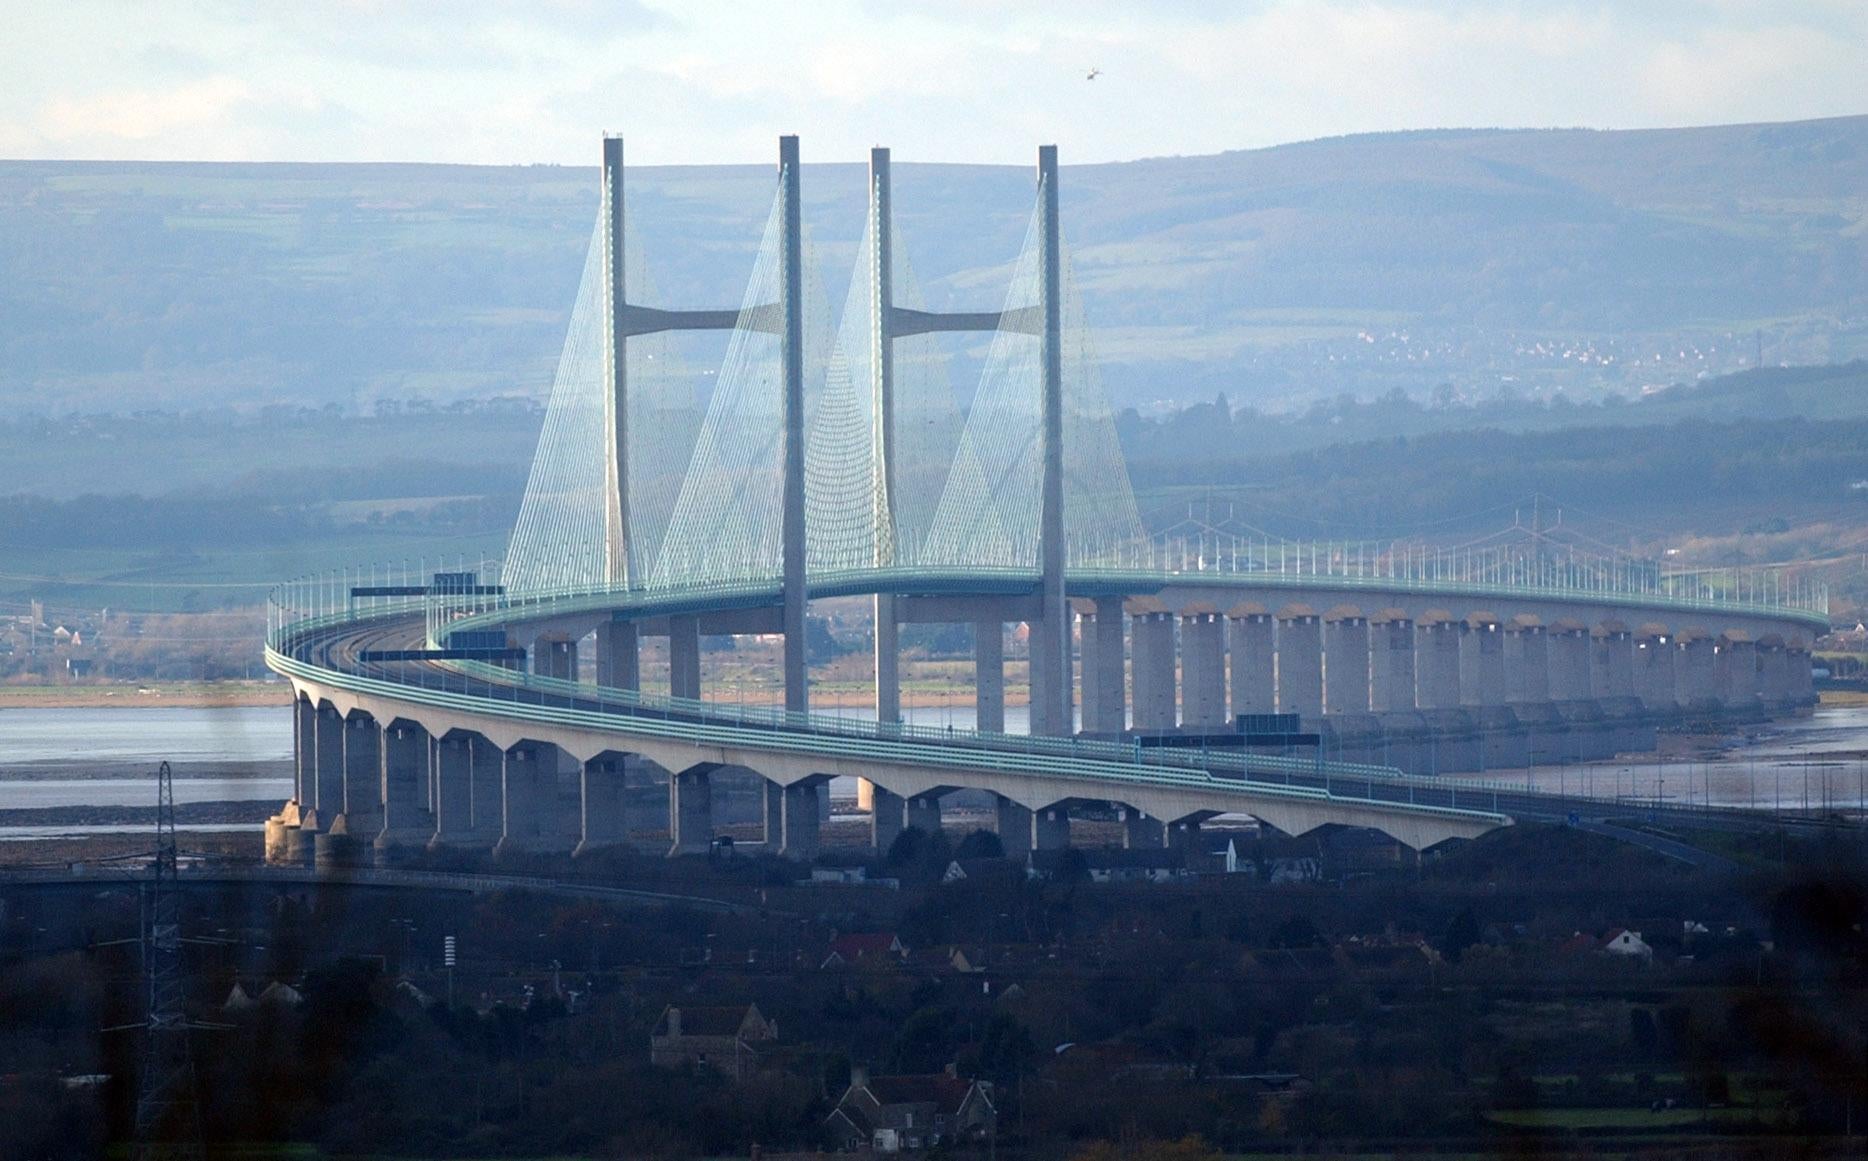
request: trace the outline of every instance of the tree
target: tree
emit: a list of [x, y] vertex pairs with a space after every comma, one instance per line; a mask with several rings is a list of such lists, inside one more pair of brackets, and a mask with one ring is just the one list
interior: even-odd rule
[[1450, 962], [1458, 963], [1467, 949], [1480, 942], [1481, 932], [1475, 915], [1469, 906], [1461, 909], [1450, 921], [1442, 942], [1442, 953]]
[[1003, 858], [1005, 854], [1002, 842], [998, 835], [994, 832], [983, 829], [976, 829], [964, 837], [953, 852], [954, 858], [959, 860]]

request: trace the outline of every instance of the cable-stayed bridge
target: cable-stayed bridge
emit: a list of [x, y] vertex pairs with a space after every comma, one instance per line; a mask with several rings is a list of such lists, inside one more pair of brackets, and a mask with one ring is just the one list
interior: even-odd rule
[[[364, 569], [285, 585], [275, 594], [268, 658], [299, 690], [300, 787], [278, 822], [275, 845], [354, 837], [592, 847], [640, 832], [621, 804], [645, 761], [669, 770], [665, 840], [677, 851], [705, 846], [709, 780], [722, 768], [754, 769], [766, 780], [769, 842], [795, 854], [814, 848], [822, 781], [838, 773], [866, 779], [878, 843], [908, 821], [938, 819], [940, 797], [960, 788], [992, 792], [1012, 847], [1058, 843], [1073, 802], [1115, 802], [1144, 844], [1220, 811], [1245, 811], [1286, 829], [1352, 820], [1419, 844], [1505, 822], [1499, 803], [1416, 777], [1637, 750], [1678, 717], [1793, 712], [1809, 701], [1808, 641], [1826, 625], [1826, 593], [1785, 569], [1667, 574], [1652, 562], [1533, 540], [1446, 550], [1408, 544], [1292, 544], [1214, 526], [1150, 536], [1138, 516], [1060, 228], [1057, 152], [1040, 148], [1030, 221], [1003, 294], [977, 311], [926, 310], [893, 218], [889, 151], [871, 151], [866, 221], [848, 294], [835, 317], [807, 258], [797, 138], [785, 137], [757, 255], [738, 306], [680, 309], [633, 300], [650, 277], [632, 244], [621, 140], [605, 139], [601, 202], [528, 486], [504, 562], [411, 577]], [[811, 600], [857, 594], [874, 600], [876, 716], [864, 724], [810, 716], [805, 614]], [[901, 723], [898, 626], [932, 621], [974, 626], [977, 730], [928, 737]], [[776, 634], [782, 642], [783, 712], [730, 710], [706, 699], [700, 639], [715, 634]], [[1131, 734], [1219, 736], [1241, 715], [1296, 714], [1347, 762], [1300, 762], [1265, 754], [1137, 747]], [[1030, 738], [1005, 735], [1005, 628], [1027, 627]], [[959, 405], [938, 335], [970, 332], [987, 349], [979, 382]], [[725, 349], [704, 399], [669, 339], [685, 331], [717, 331]], [[642, 694], [641, 639], [668, 638], [668, 697]], [[581, 680], [583, 649], [595, 650], [594, 682]]]

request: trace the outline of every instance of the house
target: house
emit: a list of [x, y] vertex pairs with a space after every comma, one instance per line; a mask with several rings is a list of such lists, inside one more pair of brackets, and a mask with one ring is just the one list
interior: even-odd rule
[[1221, 832], [1213, 834], [1201, 834], [1199, 846], [1188, 860], [1189, 869], [1202, 874], [1220, 874], [1253, 873], [1256, 869], [1249, 859], [1242, 857], [1240, 850], [1241, 838], [1238, 834]]
[[846, 1151], [872, 1150], [880, 1154], [914, 1153], [947, 1145], [988, 1140], [995, 1134], [996, 1118], [988, 1084], [944, 1074], [868, 1077], [862, 1069], [855, 1069], [850, 1084], [825, 1122], [839, 1149]]
[[651, 1062], [658, 1067], [678, 1068], [702, 1064], [735, 1081], [745, 1080], [756, 1070], [759, 1051], [779, 1038], [776, 1023], [765, 1019], [754, 1005], [742, 1005], [679, 1008], [671, 1005], [665, 1009], [651, 1033]]
[[1025, 869], [1019, 860], [999, 857], [956, 859], [950, 862], [942, 877], [944, 883], [968, 881], [977, 883], [1008, 884], [1022, 882], [1027, 878]]
[[1081, 850], [1066, 848], [1034, 851], [1028, 857], [1029, 874], [1032, 878], [1052, 880], [1067, 876], [1079, 866], [1092, 882], [1103, 883], [1166, 882], [1185, 876], [1185, 859], [1180, 851], [1168, 848], [1108, 849]]
[[891, 877], [871, 877], [864, 866], [818, 866], [812, 868], [810, 880], [806, 881], [809, 885], [846, 885], [869, 886], [899, 890], [901, 880]]
[[1618, 928], [1608, 933], [1600, 942], [1599, 949], [1607, 954], [1634, 957], [1650, 963], [1654, 954], [1652, 947], [1642, 939], [1640, 933]]
[[856, 967], [897, 967], [907, 958], [908, 950], [893, 933], [850, 933], [839, 936], [832, 940], [826, 957], [820, 965], [821, 969]]
[[916, 968], [935, 973], [952, 972], [966, 974], [984, 971], [984, 952], [980, 949], [966, 949], [954, 944], [943, 947], [929, 948], [913, 953], [909, 960]]

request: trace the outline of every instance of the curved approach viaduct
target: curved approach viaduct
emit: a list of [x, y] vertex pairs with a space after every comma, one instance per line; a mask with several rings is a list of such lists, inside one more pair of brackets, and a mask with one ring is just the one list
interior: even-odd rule
[[[1653, 748], [1655, 729], [1685, 718], [1794, 712], [1811, 702], [1808, 645], [1825, 627], [1823, 594], [1775, 572], [1667, 576], [1648, 563], [1549, 545], [1468, 550], [1240, 542], [1163, 543], [1143, 535], [1106, 407], [1068, 336], [1055, 149], [1040, 149], [1036, 209], [1005, 310], [943, 313], [896, 307], [888, 151], [871, 153], [867, 235], [852, 297], [866, 303], [840, 333], [846, 373], [809, 411], [797, 138], [784, 138], [766, 251], [740, 311], [650, 309], [625, 297], [622, 142], [605, 140], [600, 222], [587, 277], [504, 574], [514, 592], [463, 571], [388, 586], [333, 577], [281, 586], [270, 605], [267, 662], [296, 689], [297, 781], [294, 797], [268, 827], [268, 855], [282, 862], [431, 843], [567, 852], [634, 843], [680, 854], [708, 849], [728, 784], [753, 785], [767, 848], [798, 857], [816, 852], [828, 778], [851, 774], [866, 783], [874, 845], [885, 849], [904, 826], [938, 826], [942, 798], [959, 789], [988, 793], [1007, 852], [1068, 844], [1071, 812], [1092, 805], [1138, 847], [1187, 840], [1204, 818], [1239, 811], [1293, 834], [1331, 823], [1376, 827], [1417, 848], [1574, 805], [1439, 776]], [[629, 392], [631, 337], [695, 329], [733, 330], [735, 385], [717, 384], [673, 512], [630, 484], [673, 438]], [[943, 484], [909, 453], [927, 411], [896, 432], [895, 341], [942, 331], [993, 332], [992, 391], [982, 381]], [[804, 639], [810, 600], [855, 595], [874, 601], [875, 720], [811, 716]], [[974, 626], [977, 733], [901, 725], [898, 627], [919, 622]], [[700, 639], [714, 634], [776, 634], [782, 642], [784, 710], [748, 710], [706, 701]], [[1248, 750], [1142, 746], [1142, 735], [1224, 735], [1240, 715], [1295, 714], [1322, 736], [1324, 760]], [[1031, 736], [1005, 734], [1005, 625], [1027, 628]], [[670, 697], [640, 694], [640, 642], [667, 637]]]
[[[386, 856], [399, 846], [450, 845], [569, 853], [626, 845], [676, 854], [705, 852], [715, 838], [714, 788], [724, 770], [756, 774], [766, 848], [796, 858], [816, 854], [828, 778], [853, 775], [869, 786], [871, 841], [884, 850], [904, 826], [938, 826], [942, 797], [961, 788], [991, 793], [999, 836], [1009, 852], [1067, 845], [1072, 810], [1107, 805], [1131, 846], [1184, 842], [1216, 813], [1244, 813], [1292, 834], [1331, 824], [1375, 827], [1416, 848], [1502, 826], [1514, 815], [1562, 816], [1577, 804], [1435, 775], [1504, 764], [1594, 757], [1652, 747], [1655, 729], [1685, 720], [1795, 712], [1809, 703], [1811, 614], [1700, 601], [1615, 599], [1534, 589], [1371, 582], [1357, 578], [1072, 573], [1074, 703], [1085, 726], [1070, 738], [936, 730], [704, 702], [700, 636], [774, 631], [775, 592], [591, 594], [463, 610], [440, 598], [344, 600], [342, 609], [277, 625], [268, 659], [297, 692], [297, 792], [267, 834], [274, 861], [298, 862], [366, 843]], [[908, 579], [880, 576], [907, 617], [961, 619], [978, 627], [976, 702], [980, 721], [1003, 720], [1003, 625], [1032, 600], [1000, 576], [976, 578], [973, 595], [953, 576], [917, 595]], [[1297, 713], [1323, 731], [1334, 761], [1228, 751], [1140, 749], [1120, 739], [1125, 721], [1141, 732], [1223, 733], [1232, 714]], [[672, 698], [635, 693], [641, 637], [668, 634]], [[440, 650], [492, 626], [508, 647], [501, 665]], [[594, 649], [600, 682], [578, 681], [584, 649]], [[813, 596], [848, 595], [858, 577], [814, 588]]]

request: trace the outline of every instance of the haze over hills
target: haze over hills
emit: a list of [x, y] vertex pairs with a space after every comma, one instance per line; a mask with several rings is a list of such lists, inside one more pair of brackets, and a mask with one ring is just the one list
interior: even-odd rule
[[[1631, 392], [1754, 363], [1842, 361], [1868, 351], [1868, 115], [1800, 123], [1626, 132], [1449, 130], [1341, 138], [1245, 152], [1066, 168], [1066, 227], [1114, 402], [1151, 410], [1228, 393], [1234, 402], [1282, 410], [1341, 393], [1453, 395]], [[0, 403], [18, 413], [305, 405], [368, 411], [383, 401], [540, 397], [546, 392], [596, 205], [595, 169], [547, 167], [0, 162]], [[631, 169], [630, 212], [658, 301], [668, 305], [736, 305], [771, 191], [769, 165]], [[897, 218], [931, 306], [995, 306], [1030, 209], [1031, 173], [1019, 167], [917, 165], [897, 160]], [[806, 165], [807, 214], [831, 302], [839, 302], [861, 221], [862, 166]]]

